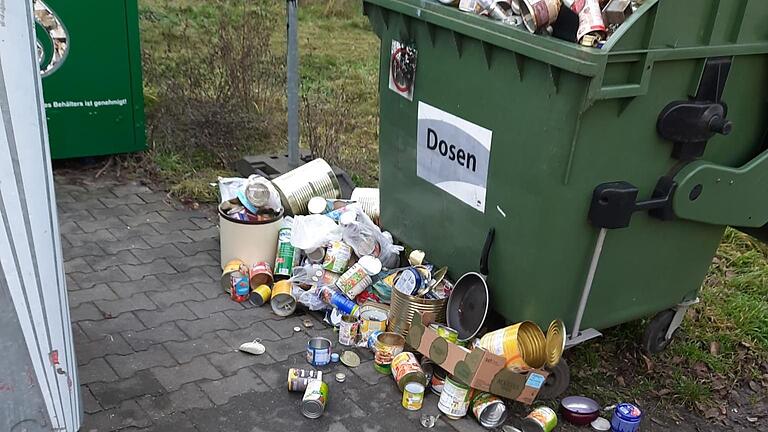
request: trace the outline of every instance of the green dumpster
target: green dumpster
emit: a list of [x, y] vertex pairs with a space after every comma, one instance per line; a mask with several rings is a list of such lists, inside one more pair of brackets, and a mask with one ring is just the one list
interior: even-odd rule
[[74, 2], [66, 0], [33, 0], [38, 58], [41, 71], [51, 153], [53, 159], [103, 155], [139, 151], [145, 148], [143, 98], [137, 0], [117, 0], [107, 1], [85, 0]]
[[763, 199], [768, 175], [766, 145], [768, 77], [768, 3], [761, 0], [646, 0], [599, 50], [533, 33], [428, 0], [364, 0], [364, 10], [380, 40], [380, 184], [383, 225], [406, 244], [427, 251], [430, 261], [448, 266], [454, 280], [465, 272], [477, 271], [483, 246], [492, 228], [496, 235], [488, 257], [490, 305], [509, 322], [532, 320], [543, 325], [556, 318], [575, 323], [586, 286], [590, 287], [580, 328], [600, 329], [654, 314], [663, 321], [649, 342], [651, 351], [663, 347], [682, 316], [668, 311], [695, 299], [726, 225], [760, 228], [768, 222], [768, 203]]

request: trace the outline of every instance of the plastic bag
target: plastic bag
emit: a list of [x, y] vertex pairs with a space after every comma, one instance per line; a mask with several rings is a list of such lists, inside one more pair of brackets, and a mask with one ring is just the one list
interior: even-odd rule
[[236, 177], [230, 178], [218, 177], [218, 184], [220, 196], [220, 203], [230, 200], [237, 197], [237, 191], [242, 190], [248, 179]]
[[333, 241], [340, 241], [342, 237], [342, 229], [332, 220], [322, 215], [311, 215], [307, 216], [295, 216], [293, 226], [291, 243], [295, 247], [304, 250], [313, 250], [324, 246]]
[[322, 310], [330, 307], [322, 301], [319, 295], [319, 286], [314, 286], [306, 291], [294, 284], [292, 288], [292, 293], [299, 303], [303, 305], [312, 311]]
[[279, 213], [283, 208], [279, 193], [270, 180], [255, 174], [248, 177], [241, 190], [245, 198], [251, 206], [256, 208], [257, 212], [272, 211]]
[[405, 249], [401, 246], [395, 245], [389, 232], [382, 232], [364, 212], [358, 203], [350, 204], [345, 207], [346, 211], [342, 214], [340, 221], [342, 232], [342, 240], [350, 246], [358, 257], [366, 255], [372, 255], [378, 257], [384, 267], [389, 268], [399, 265], [399, 253]]

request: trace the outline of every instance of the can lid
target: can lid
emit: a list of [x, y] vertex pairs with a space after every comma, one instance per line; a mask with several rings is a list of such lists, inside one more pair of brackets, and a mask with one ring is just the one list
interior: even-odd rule
[[366, 272], [368, 274], [371, 276], [375, 275], [381, 272], [382, 268], [382, 264], [380, 260], [373, 256], [369, 255], [365, 255], [358, 260], [358, 262]]
[[605, 431], [609, 431], [611, 427], [610, 422], [606, 419], [602, 417], [599, 417], [592, 422], [591, 423], [592, 430], [604, 432]]
[[325, 198], [319, 196], [315, 196], [309, 200], [308, 205], [307, 203], [309, 214], [321, 214], [325, 211], [326, 207], [326, 202]]
[[355, 367], [359, 366], [361, 361], [358, 355], [351, 351], [344, 351], [341, 356], [340, 359], [343, 364], [349, 367]]
[[313, 419], [318, 418], [323, 414], [324, 408], [323, 404], [317, 400], [306, 400], [302, 402], [302, 413], [305, 417]]
[[406, 383], [405, 390], [406, 391], [410, 393], [417, 394], [424, 393], [425, 389], [425, 386], [420, 383], [416, 382], [411, 382], [407, 384]]
[[559, 362], [562, 356], [562, 354], [565, 348], [566, 336], [566, 331], [565, 324], [560, 320], [553, 320], [550, 324], [546, 334], [546, 364], [550, 367], [556, 366]]

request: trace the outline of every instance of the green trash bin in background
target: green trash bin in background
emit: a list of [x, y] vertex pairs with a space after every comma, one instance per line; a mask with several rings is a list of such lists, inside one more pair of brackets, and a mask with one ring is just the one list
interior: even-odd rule
[[52, 159], [103, 155], [139, 151], [145, 149], [143, 97], [137, 2], [133, 0], [98, 1], [94, 0], [32, 0], [34, 9], [38, 59], [41, 69], [44, 98]]
[[532, 320], [544, 326], [556, 317], [574, 324], [591, 264], [597, 264], [580, 328], [601, 329], [657, 313], [662, 328], [645, 341], [651, 351], [664, 348], [668, 331], [679, 325], [670, 309], [695, 299], [726, 226], [762, 227], [768, 222], [766, 130], [768, 86], [768, 2], [757, 0], [646, 0], [599, 50], [517, 28], [428, 0], [364, 0], [364, 10], [380, 40], [380, 180], [382, 224], [407, 245], [427, 251], [429, 261], [449, 267], [452, 278], [478, 269], [482, 247], [491, 229], [496, 233], [489, 257], [490, 305], [508, 321]]

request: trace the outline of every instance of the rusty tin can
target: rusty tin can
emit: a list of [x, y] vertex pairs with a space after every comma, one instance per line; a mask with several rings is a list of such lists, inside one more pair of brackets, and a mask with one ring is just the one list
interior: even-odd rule
[[532, 34], [552, 24], [557, 20], [561, 4], [561, 0], [519, 0], [520, 10], [524, 25]]
[[322, 380], [323, 376], [322, 371], [301, 369], [297, 368], [290, 368], [288, 372], [287, 384], [288, 390], [296, 392], [301, 391], [305, 391], [310, 380]]

